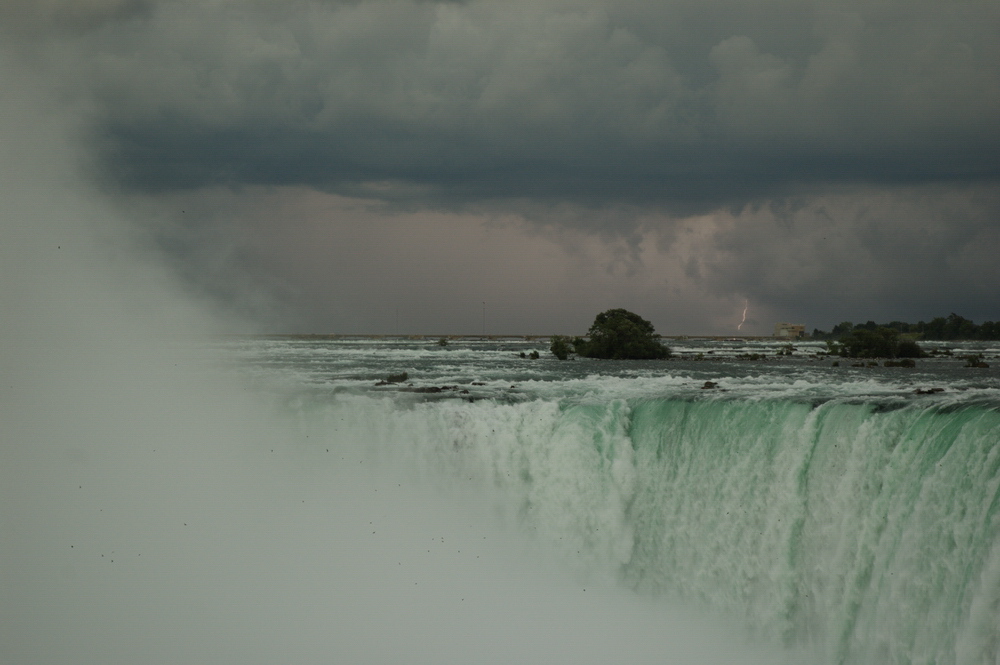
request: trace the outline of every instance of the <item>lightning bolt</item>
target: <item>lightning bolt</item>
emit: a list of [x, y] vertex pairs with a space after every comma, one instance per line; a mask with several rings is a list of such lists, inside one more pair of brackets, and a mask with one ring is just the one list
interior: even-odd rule
[[738, 331], [741, 330], [742, 325], [744, 324], [746, 320], [746, 316], [748, 309], [748, 300], [745, 300], [745, 306], [743, 312], [743, 316], [741, 321], [737, 328]]

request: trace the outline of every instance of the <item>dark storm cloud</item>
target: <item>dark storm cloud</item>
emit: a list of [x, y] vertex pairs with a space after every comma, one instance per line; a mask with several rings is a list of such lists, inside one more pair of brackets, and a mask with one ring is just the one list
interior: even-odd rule
[[927, 320], [956, 311], [978, 321], [995, 319], [1000, 308], [1000, 296], [995, 287], [1000, 274], [995, 257], [1000, 256], [1000, 191], [995, 187], [920, 186], [818, 196], [786, 206], [772, 204], [744, 210], [739, 216], [720, 224], [694, 258], [694, 268], [715, 292], [724, 293], [738, 289], [750, 299], [828, 329], [841, 320], [877, 318], [878, 322]]
[[109, 176], [128, 187], [149, 191], [243, 184], [305, 185], [333, 192], [450, 207], [485, 201], [524, 198], [574, 201], [588, 207], [611, 202], [663, 206], [677, 215], [812, 191], [829, 183], [896, 185], [1000, 178], [999, 11], [989, 3], [807, 3], [579, 2], [449, 3], [380, 1], [272, 3], [191, 2], [129, 3], [96, 1], [92, 19], [75, 21], [76, 31], [48, 52], [49, 65], [59, 70], [68, 92], [86, 99], [94, 138]]
[[636, 309], [666, 333], [732, 332], [749, 299], [748, 331], [765, 334], [776, 319], [824, 328], [845, 319], [914, 320], [956, 312], [976, 320], [1000, 318], [999, 282], [1000, 154], [1000, 5], [985, 2], [768, 0], [764, 2], [546, 0], [537, 2], [126, 0], [17, 0], [0, 5], [1, 68], [17, 97], [43, 88], [55, 114], [83, 128], [81, 146], [88, 173], [195, 292], [276, 330], [386, 332], [397, 326], [427, 332], [478, 331], [484, 300], [497, 330], [583, 332], [596, 311], [618, 305]]

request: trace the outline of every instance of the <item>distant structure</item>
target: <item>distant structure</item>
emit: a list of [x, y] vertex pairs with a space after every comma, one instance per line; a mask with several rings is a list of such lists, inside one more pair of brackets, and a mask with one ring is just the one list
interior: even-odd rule
[[780, 323], [776, 323], [774, 329], [774, 337], [782, 338], [797, 339], [805, 336], [805, 326], [800, 324]]

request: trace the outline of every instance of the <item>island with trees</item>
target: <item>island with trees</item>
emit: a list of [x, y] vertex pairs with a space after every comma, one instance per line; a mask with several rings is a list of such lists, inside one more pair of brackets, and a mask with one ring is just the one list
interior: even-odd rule
[[585, 338], [577, 337], [571, 340], [563, 336], [556, 336], [552, 338], [550, 350], [558, 358], [565, 361], [572, 352], [582, 357], [621, 360], [665, 359], [670, 357], [671, 353], [670, 349], [662, 343], [652, 324], [638, 315], [627, 310], [619, 308], [608, 310], [597, 315]]
[[[826, 340], [831, 353], [846, 357], [867, 358], [912, 359], [928, 356], [916, 341], [1000, 340], [1000, 323], [988, 321], [980, 325], [953, 312], [947, 317], [935, 317], [929, 323], [922, 321], [915, 324], [897, 321], [881, 324], [870, 321], [863, 324], [854, 324], [848, 321], [838, 324], [829, 332], [815, 329], [810, 337], [819, 340]], [[969, 360], [971, 366], [982, 366], [981, 357]]]
[[987, 321], [980, 325], [955, 313], [951, 313], [948, 317], [937, 317], [928, 322], [911, 323], [896, 321], [878, 324], [871, 320], [863, 324], [855, 324], [849, 321], [842, 322], [828, 332], [817, 329], [813, 330], [811, 337], [818, 340], [839, 340], [860, 330], [874, 331], [880, 328], [884, 328], [896, 331], [899, 335], [914, 339], [941, 341], [968, 340], [1000, 340], [1000, 322]]
[[925, 357], [929, 355], [912, 339], [901, 339], [899, 331], [883, 326], [871, 330], [864, 328], [852, 330], [850, 334], [844, 336], [838, 341], [827, 340], [830, 352], [845, 357], [862, 358], [912, 359]]

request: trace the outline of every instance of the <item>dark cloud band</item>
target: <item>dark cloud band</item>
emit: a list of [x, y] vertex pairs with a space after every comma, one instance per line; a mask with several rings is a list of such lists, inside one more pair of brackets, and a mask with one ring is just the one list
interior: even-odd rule
[[87, 99], [94, 135], [108, 173], [126, 185], [148, 191], [225, 184], [301, 184], [342, 193], [363, 191], [366, 183], [397, 183], [382, 195], [438, 205], [463, 205], [480, 200], [531, 197], [662, 205], [681, 213], [847, 183], [898, 184], [997, 179], [1000, 138], [1000, 40], [982, 3], [888, 3], [873, 9], [862, 3], [803, 9], [800, 3], [777, 3], [753, 15], [737, 4], [668, 2], [655, 11], [632, 3], [388, 3], [368, 1], [352, 3], [248, 4], [158, 3], [124, 4], [63, 42], [59, 67], [66, 87]]

